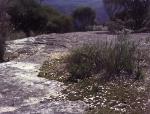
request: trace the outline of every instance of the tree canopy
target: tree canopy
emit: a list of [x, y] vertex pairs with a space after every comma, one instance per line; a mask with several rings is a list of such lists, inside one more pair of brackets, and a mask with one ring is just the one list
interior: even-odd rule
[[150, 0], [103, 0], [104, 4], [109, 16], [110, 16], [110, 19], [120, 19], [125, 22], [125, 26], [126, 26], [131, 29], [136, 30], [140, 29], [141, 28], [145, 25], [145, 21], [148, 16], [148, 14], [150, 6]]
[[9, 13], [11, 16], [11, 21], [14, 26], [16, 30], [21, 30], [27, 34], [28, 37], [30, 35], [30, 31], [36, 31], [36, 32], [42, 29], [43, 26], [45, 26], [48, 20], [44, 17], [46, 16], [45, 13], [43, 13], [42, 7], [34, 0], [15, 0], [13, 4], [9, 9]]
[[[43, 5], [42, 6], [38, 0], [14, 0], [11, 6], [8, 11], [8, 12], [11, 17], [11, 22], [13, 25], [15, 29], [15, 30], [19, 31], [23, 31], [28, 36], [30, 36], [31, 31], [35, 33], [42, 33], [59, 32], [68, 32], [67, 29], [68, 25], [69, 26], [71, 27], [71, 20], [70, 20], [65, 16], [63, 16], [58, 12], [54, 9], [49, 6]], [[67, 18], [70, 23], [66, 26], [61, 27], [63, 26], [62, 25], [66, 23], [66, 20]], [[54, 20], [56, 20], [60, 22], [58, 23], [54, 22]], [[54, 27], [55, 25], [56, 27]], [[57, 29], [55, 28], [57, 27]]]

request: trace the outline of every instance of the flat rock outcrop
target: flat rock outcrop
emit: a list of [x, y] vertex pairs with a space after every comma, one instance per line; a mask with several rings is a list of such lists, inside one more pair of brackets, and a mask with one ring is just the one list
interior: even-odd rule
[[[82, 114], [87, 106], [88, 105], [81, 101], [77, 101], [71, 102], [73, 101], [59, 100], [54, 100], [53, 98], [63, 97], [63, 94], [61, 92], [65, 87], [63, 83], [52, 80], [48, 80], [43, 78], [37, 77], [40, 68], [43, 62], [49, 58], [53, 54], [58, 52], [61, 53], [69, 50], [73, 48], [81, 45], [85, 43], [89, 43], [96, 42], [104, 40], [110, 40], [116, 37], [113, 35], [108, 35], [107, 33], [97, 32], [88, 32], [82, 33], [77, 33], [55, 34], [44, 35], [16, 40], [7, 42], [7, 53], [10, 53], [10, 55], [15, 55], [13, 60], [0, 64], [0, 114]], [[146, 37], [148, 34], [142, 35], [135, 35], [135, 38], [139, 38], [142, 36]]]

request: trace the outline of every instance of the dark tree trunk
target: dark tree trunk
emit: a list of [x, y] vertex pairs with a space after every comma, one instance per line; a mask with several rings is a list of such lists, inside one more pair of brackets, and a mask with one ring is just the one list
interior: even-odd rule
[[7, 13], [7, 9], [9, 0], [0, 0], [0, 62], [4, 62], [4, 57], [5, 49], [6, 45], [5, 47], [6, 38], [8, 33], [9, 21], [9, 17]]
[[5, 38], [1, 36], [0, 39], [0, 62], [4, 62], [4, 60], [5, 48], [6, 47], [5, 44], [5, 40], [2, 39], [6, 39]]

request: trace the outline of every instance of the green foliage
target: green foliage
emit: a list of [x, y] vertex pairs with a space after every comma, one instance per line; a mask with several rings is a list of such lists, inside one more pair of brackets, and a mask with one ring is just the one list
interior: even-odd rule
[[109, 16], [111, 17], [109, 18], [113, 20], [118, 19], [120, 19], [125, 22], [125, 26], [130, 29], [137, 30], [138, 30], [144, 27], [148, 20], [145, 20], [148, 18], [149, 20], [149, 16], [148, 13], [149, 15], [150, 0], [103, 0], [107, 11]]
[[134, 77], [133, 75], [136, 71], [137, 67], [137, 63], [135, 55], [136, 55], [136, 46], [134, 42], [130, 41], [127, 40], [127, 36], [125, 35], [121, 35], [113, 42], [114, 41], [108, 42], [104, 42], [100, 44], [84, 45], [84, 46], [73, 51], [69, 57], [68, 58], [69, 63], [68, 68], [71, 75], [70, 79], [75, 80], [79, 79], [83, 79], [91, 76], [94, 74], [102, 73], [104, 70], [105, 75], [105, 79], [110, 80], [108, 79], [113, 79], [122, 75], [130, 75], [132, 79]]
[[96, 46], [84, 45], [84, 46], [73, 51], [69, 57], [68, 56], [69, 63], [68, 68], [71, 75], [71, 79], [74, 80], [79, 79], [83, 79], [87, 77], [90, 77], [94, 71], [99, 67], [97, 67], [98, 59], [99, 59], [98, 56], [98, 51], [99, 51]]
[[72, 16], [73, 16], [75, 26], [77, 30], [83, 30], [83, 32], [86, 28], [87, 27], [94, 24], [95, 22], [96, 14], [94, 10], [88, 7], [81, 7], [77, 9], [73, 12]]
[[49, 34], [49, 32], [62, 33], [69, 32], [73, 31], [73, 25], [71, 17], [67, 17], [67, 16], [60, 15], [60, 16], [53, 17], [52, 20], [51, 18], [47, 25], [47, 28], [46, 29]]
[[30, 36], [31, 34], [31, 32], [38, 33], [36, 34], [43, 33], [60, 32], [68, 32], [72, 30], [72, 21], [69, 17], [63, 16], [55, 10], [52, 8], [48, 6], [41, 5], [40, 3], [35, 0], [15, 0], [12, 4], [8, 11], [11, 17], [11, 22], [16, 30], [25, 32], [27, 36]]
[[133, 73], [136, 68], [136, 57], [135, 59], [136, 51], [136, 45], [132, 42], [127, 40], [126, 36], [122, 35], [117, 39], [117, 40], [115, 44], [114, 43], [114, 47], [113, 44], [108, 44], [110, 45], [106, 44], [105, 47], [105, 49], [104, 50], [106, 54], [104, 54], [105, 56], [104, 58], [105, 64], [104, 64], [106, 72], [108, 73], [108, 76], [115, 75], [119, 75], [123, 72], [124, 74], [124, 72], [128, 74], [133, 74]]
[[109, 21], [107, 24], [107, 25], [109, 32], [114, 33], [118, 33], [116, 32], [122, 31], [124, 26], [123, 27], [123, 23], [118, 21], [119, 22], [115, 21]]
[[42, 9], [39, 3], [34, 0], [15, 0], [12, 5], [9, 9], [9, 11], [8, 12], [11, 17], [11, 21], [16, 30], [21, 30], [26, 33], [27, 36], [30, 36], [30, 32], [32, 31], [36, 31], [36, 32], [42, 29], [46, 24], [48, 20], [45, 18], [45, 14], [44, 14]]

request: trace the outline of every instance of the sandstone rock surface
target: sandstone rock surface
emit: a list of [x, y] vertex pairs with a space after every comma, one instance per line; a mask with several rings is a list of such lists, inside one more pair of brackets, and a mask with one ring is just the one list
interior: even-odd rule
[[[44, 35], [16, 40], [7, 42], [7, 52], [16, 54], [16, 58], [8, 62], [0, 64], [0, 114], [82, 114], [87, 106], [84, 102], [80, 101], [74, 101], [76, 102], [62, 100], [56, 101], [51, 98], [63, 96], [61, 92], [65, 86], [61, 83], [53, 80], [49, 80], [42, 78], [37, 77], [40, 68], [42, 64], [48, 57], [54, 53], [59, 52], [59, 53], [63, 52], [68, 51], [72, 48], [79, 46], [85, 43], [98, 42], [104, 40], [110, 40], [116, 37], [115, 36], [100, 32], [86, 32], [82, 33], [77, 33], [55, 34]], [[148, 34], [138, 34], [134, 35], [135, 39], [142, 38], [142, 37], [147, 38]]]

